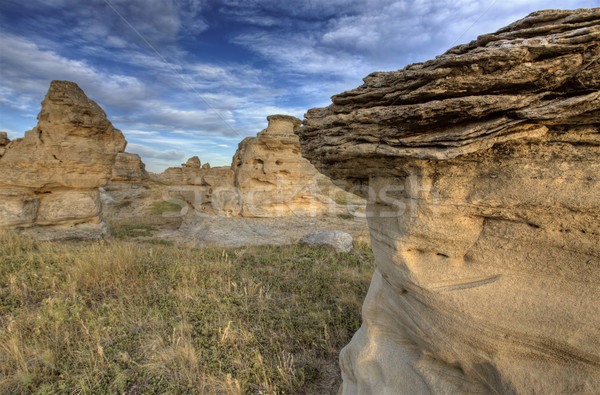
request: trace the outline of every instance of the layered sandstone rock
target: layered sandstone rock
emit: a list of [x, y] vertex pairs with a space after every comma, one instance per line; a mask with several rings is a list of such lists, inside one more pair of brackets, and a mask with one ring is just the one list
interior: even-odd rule
[[[198, 156], [193, 156], [185, 163], [180, 166], [182, 167], [172, 167], [168, 168], [163, 172], [159, 174], [150, 174], [151, 179], [164, 183], [176, 185], [201, 185], [205, 183], [203, 177], [213, 178], [213, 174], [223, 175], [225, 167], [213, 172], [208, 162], [202, 165]], [[230, 178], [228, 174], [224, 181], [218, 184], [222, 184]], [[209, 185], [214, 186], [215, 180]], [[231, 172], [231, 176], [233, 176], [233, 172]], [[233, 185], [232, 181], [229, 185]]]
[[241, 206], [240, 197], [233, 185], [233, 171], [228, 167], [216, 167], [212, 168], [203, 168], [196, 174], [193, 184], [173, 185], [165, 190], [165, 197], [183, 199], [197, 212], [209, 214], [228, 216], [235, 216], [239, 215]]
[[201, 162], [198, 156], [194, 156], [190, 158], [189, 158], [187, 162], [184, 164], [182, 164], [182, 167], [187, 168], [185, 167], [200, 169], [201, 167]]
[[103, 111], [96, 103], [89, 99], [75, 83], [64, 81], [53, 81], [43, 102], [38, 124], [33, 130], [26, 132], [24, 138], [13, 141], [0, 159], [0, 228], [20, 228], [41, 239], [102, 237], [108, 231], [102, 220], [98, 188], [105, 185], [112, 176], [115, 157], [124, 150], [126, 142], [121, 132], [113, 127]]
[[294, 117], [283, 115], [273, 115], [268, 117], [269, 126], [255, 137], [248, 137], [241, 142], [233, 158], [231, 167], [211, 167], [208, 163], [202, 164], [197, 156], [191, 158], [180, 167], [172, 167], [159, 174], [149, 173], [150, 179], [165, 184], [165, 197], [185, 200], [193, 210], [203, 213], [229, 216], [264, 217], [291, 216], [314, 216], [322, 214], [329, 208], [333, 213], [340, 208], [323, 192], [318, 184], [324, 183], [333, 197], [339, 194], [340, 190], [328, 181], [324, 181], [312, 164], [301, 156], [298, 138], [293, 132], [300, 126], [300, 120]]
[[298, 138], [293, 132], [300, 126], [301, 121], [294, 117], [283, 115], [272, 115], [267, 118], [269, 123], [267, 128], [262, 131], [255, 137], [248, 137], [240, 143], [232, 162], [232, 168], [234, 172], [234, 183], [241, 196], [241, 215], [252, 217], [268, 217], [284, 215], [316, 216], [320, 214], [326, 209], [317, 196], [315, 177], [317, 173], [313, 165], [301, 156]]
[[6, 151], [6, 146], [9, 144], [10, 140], [8, 139], [7, 132], [0, 132], [0, 157], [2, 157]]
[[369, 198], [368, 219], [377, 266], [363, 309], [363, 324], [340, 357], [344, 394], [451, 393], [600, 393], [600, 194], [600, 9], [589, 10], [537, 12], [503, 29], [452, 49], [427, 63], [411, 65], [400, 71], [370, 74], [360, 88], [334, 96], [331, 107], [310, 110], [299, 132], [304, 156], [339, 185]]
[[113, 169], [112, 170], [112, 176], [110, 180], [110, 184], [121, 183], [131, 183], [136, 184], [141, 183], [144, 179], [148, 177], [147, 173], [145, 169], [145, 165], [137, 154], [123, 152], [119, 152], [116, 156]]
[[[152, 188], [149, 182], [147, 184], [148, 174], [142, 161], [139, 155], [125, 152], [121, 152], [116, 155], [111, 177], [107, 185], [99, 189], [102, 206], [102, 210], [105, 217], [112, 217], [118, 215], [122, 208], [131, 206], [134, 201], [138, 204], [133, 204], [137, 210], [147, 196], [156, 195], [148, 190]], [[131, 210], [127, 210], [123, 213], [126, 217], [131, 215]]]

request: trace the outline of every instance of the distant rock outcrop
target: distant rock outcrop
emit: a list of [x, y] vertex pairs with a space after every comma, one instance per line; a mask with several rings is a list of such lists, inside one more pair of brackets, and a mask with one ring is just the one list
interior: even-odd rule
[[145, 169], [145, 165], [142, 161], [139, 155], [131, 153], [122, 152], [117, 154], [112, 172], [112, 176], [110, 180], [110, 184], [121, 183], [135, 183], [133, 184], [141, 183], [148, 175]]
[[313, 165], [301, 156], [298, 138], [293, 132], [300, 126], [301, 121], [295, 117], [283, 115], [273, 115], [266, 118], [270, 124], [255, 137], [248, 137], [241, 142], [237, 151], [232, 160], [232, 168], [234, 172], [234, 183], [240, 194], [242, 204], [241, 215], [253, 217], [268, 217], [284, 215], [319, 216], [326, 208], [317, 197], [315, 179], [317, 172]]
[[124, 150], [126, 142], [121, 132], [113, 127], [103, 111], [96, 103], [89, 99], [75, 83], [64, 81], [53, 81], [43, 102], [38, 124], [34, 129], [25, 133], [25, 137], [11, 142], [0, 160], [0, 228], [19, 228], [41, 239], [74, 238], [97, 238], [107, 234], [107, 228], [102, 220], [98, 188], [106, 185], [113, 173], [113, 166], [116, 156]]
[[10, 140], [8, 139], [7, 132], [0, 132], [0, 158], [3, 156], [6, 151], [6, 146], [9, 144]]
[[310, 110], [299, 133], [304, 156], [340, 186], [369, 198], [367, 214], [377, 266], [363, 309], [363, 325], [340, 355], [344, 394], [441, 393], [600, 393], [600, 187], [600, 9], [537, 12], [502, 29], [451, 49], [438, 58], [393, 72], [370, 74], [359, 88], [333, 97], [331, 107]]
[[196, 211], [207, 214], [234, 216], [239, 215], [240, 208], [239, 196], [234, 189], [233, 172], [229, 166], [212, 168], [206, 162], [203, 166], [198, 157], [194, 156], [180, 167], [172, 167], [159, 174], [149, 173], [149, 178], [165, 185], [165, 197], [183, 199]]
[[[206, 162], [203, 166], [198, 156], [193, 156], [185, 163], [178, 167], [173, 167], [167, 168], [164, 172], [157, 174], [149, 174], [150, 178], [163, 183], [175, 185], [205, 185], [214, 186], [233, 185], [232, 181], [233, 173], [228, 167], [219, 167], [212, 171], [210, 165]], [[220, 176], [226, 176], [222, 180], [218, 180], [213, 177], [217, 174]], [[232, 174], [224, 174], [230, 172]]]
[[189, 158], [187, 162], [184, 164], [182, 164], [182, 167], [187, 168], [191, 168], [200, 169], [201, 167], [201, 162], [198, 156], [194, 156], [190, 158]]
[[298, 138], [293, 132], [300, 126], [300, 120], [294, 117], [283, 115], [274, 115], [267, 117], [269, 125], [255, 137], [248, 137], [241, 142], [233, 158], [231, 167], [211, 167], [207, 162], [203, 165], [196, 155], [180, 167], [172, 167], [159, 174], [149, 174], [150, 179], [170, 185], [168, 197], [185, 199], [194, 209], [204, 213], [230, 216], [265, 217], [288, 216], [315, 216], [323, 213], [326, 208], [316, 187], [316, 177], [318, 173], [312, 164], [301, 156]]

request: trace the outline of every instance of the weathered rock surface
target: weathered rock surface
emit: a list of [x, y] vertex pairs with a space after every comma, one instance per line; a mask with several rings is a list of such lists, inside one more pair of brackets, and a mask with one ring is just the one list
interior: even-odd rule
[[189, 204], [191, 209], [196, 210], [202, 213], [229, 216], [235, 216], [239, 215], [241, 205], [239, 195], [234, 187], [234, 173], [231, 167], [211, 167], [206, 162], [203, 166], [196, 155], [180, 167], [172, 167], [159, 174], [149, 173], [150, 179], [166, 184], [163, 188], [163, 197], [166, 199], [170, 198], [183, 199]]
[[8, 138], [7, 132], [0, 132], [0, 157], [2, 157], [6, 151], [6, 147], [9, 143], [10, 141]]
[[193, 156], [185, 163], [178, 167], [172, 167], [168, 168], [163, 172], [159, 174], [149, 173], [149, 177], [154, 180], [163, 183], [175, 185], [185, 185], [224, 186], [226, 185], [233, 186], [233, 171], [228, 167], [221, 167], [211, 168], [207, 162], [203, 166], [200, 160], [197, 156]]
[[123, 152], [119, 152], [116, 156], [113, 169], [112, 170], [112, 176], [110, 180], [110, 184], [119, 183], [141, 183], [148, 175], [145, 169], [145, 165], [137, 154]]
[[182, 164], [182, 167], [187, 167], [200, 169], [201, 167], [201, 162], [198, 156], [194, 156], [190, 158], [189, 158], [187, 162], [184, 164]]
[[298, 138], [293, 132], [300, 126], [301, 121], [294, 117], [283, 115], [274, 115], [267, 117], [269, 125], [255, 137], [248, 137], [240, 143], [237, 151], [232, 160], [232, 169], [234, 173], [234, 184], [241, 196], [242, 207], [241, 216], [262, 217], [269, 217], [285, 215], [316, 216], [320, 214], [325, 210], [325, 206], [317, 197], [315, 178], [317, 172], [313, 165], [301, 156]]
[[241, 204], [239, 195], [233, 185], [233, 172], [230, 167], [199, 168], [192, 185], [171, 186], [166, 190], [169, 198], [179, 198], [184, 200], [195, 210], [202, 213], [227, 216], [235, 216], [239, 215]]
[[[268, 217], [291, 216], [317, 216], [327, 211], [332, 214], [342, 211], [348, 207], [337, 205], [335, 197], [341, 194], [348, 195], [331, 183], [329, 179], [318, 173], [312, 164], [301, 156], [298, 138], [293, 132], [300, 124], [300, 120], [294, 117], [282, 115], [268, 116], [269, 126], [255, 137], [248, 137], [241, 142], [233, 158], [231, 167], [212, 167], [207, 163], [202, 164], [197, 156], [191, 158], [180, 167], [172, 167], [159, 174], [147, 173], [150, 179], [161, 184], [167, 184], [163, 188], [165, 199], [172, 198], [185, 200], [193, 211], [225, 216]], [[117, 196], [114, 203], [119, 204], [120, 200]]]
[[318, 247], [323, 246], [330, 247], [336, 250], [344, 252], [350, 252], [353, 247], [353, 239], [351, 235], [345, 232], [337, 230], [321, 230], [312, 232], [303, 236], [299, 239], [299, 243], [308, 245], [312, 247]]
[[344, 394], [451, 393], [600, 393], [600, 201], [600, 9], [537, 12], [496, 32], [452, 49], [433, 60], [394, 72], [370, 74], [360, 88], [333, 97], [331, 107], [310, 110], [298, 132], [304, 156], [339, 185], [369, 198], [367, 214], [377, 266], [363, 309], [363, 325], [340, 355]]
[[38, 124], [34, 129], [25, 133], [25, 137], [11, 142], [5, 153], [0, 159], [0, 228], [17, 228], [22, 229], [40, 238], [97, 238], [106, 234], [107, 229], [101, 218], [101, 210], [98, 188], [105, 185], [112, 176], [115, 157], [124, 150], [126, 142], [121, 132], [113, 127], [100, 107], [87, 97], [75, 83], [64, 81], [53, 81], [43, 102]]
[[150, 182], [148, 173], [145, 169], [145, 165], [137, 154], [122, 152], [116, 155], [116, 156], [111, 178], [106, 186], [99, 188], [100, 195], [100, 199], [102, 203], [102, 212], [105, 218], [112, 217], [120, 213], [122, 210], [131, 206], [132, 210], [124, 210], [123, 215], [131, 218], [132, 211], [135, 212], [141, 209], [149, 210], [144, 201], [157, 195], [156, 191], [150, 191], [154, 185]]

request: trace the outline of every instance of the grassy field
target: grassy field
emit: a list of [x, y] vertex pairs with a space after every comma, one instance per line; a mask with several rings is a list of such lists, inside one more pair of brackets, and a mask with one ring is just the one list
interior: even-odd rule
[[137, 394], [230, 393], [267, 394], [336, 393], [338, 382], [337, 355], [360, 325], [360, 309], [373, 269], [373, 257], [367, 244], [357, 244], [354, 252], [348, 254], [298, 245], [253, 247], [233, 249], [211, 248], [192, 248], [127, 241], [53, 243], [37, 242], [8, 233], [0, 233], [0, 393]]

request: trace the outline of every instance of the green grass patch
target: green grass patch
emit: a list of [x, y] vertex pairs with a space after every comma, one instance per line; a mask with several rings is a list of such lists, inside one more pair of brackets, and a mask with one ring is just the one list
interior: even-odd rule
[[342, 253], [300, 245], [251, 247], [234, 249], [185, 247], [123, 241], [63, 243], [37, 242], [8, 233], [0, 234], [0, 393], [79, 393], [94, 394], [117, 393], [182, 393], [274, 394], [324, 393], [318, 386], [326, 366], [337, 365], [337, 354], [360, 326], [360, 309], [374, 268], [373, 257], [367, 244], [358, 242], [353, 253]]
[[145, 243], [156, 245], [161, 245], [170, 246], [174, 245], [173, 241], [163, 239], [154, 238], [150, 239], [144, 240], [144, 244]]
[[132, 203], [132, 201], [130, 200], [125, 200], [117, 205], [118, 208], [124, 208], [129, 207]]
[[155, 226], [147, 224], [123, 224], [111, 226], [111, 229], [113, 236], [120, 239], [124, 239], [138, 237], [149, 237], [153, 235], [153, 232], [157, 230]]
[[182, 201], [173, 199], [175, 200], [166, 200], [155, 202], [148, 208], [151, 214], [160, 215], [170, 213], [177, 213], [181, 211], [182, 207], [184, 207], [186, 203]]
[[350, 219], [354, 218], [354, 216], [350, 214], [344, 213], [340, 213], [336, 215], [338, 216], [336, 217], [343, 219]]

